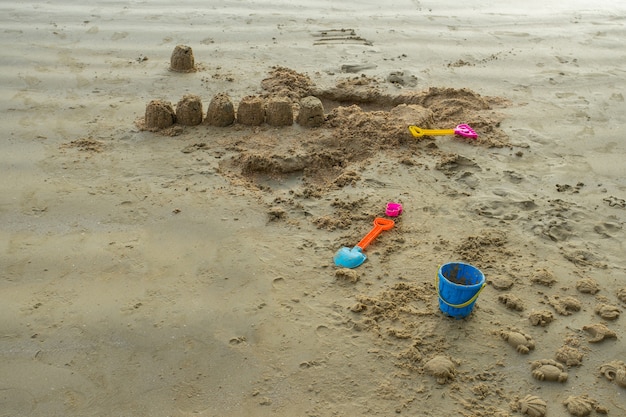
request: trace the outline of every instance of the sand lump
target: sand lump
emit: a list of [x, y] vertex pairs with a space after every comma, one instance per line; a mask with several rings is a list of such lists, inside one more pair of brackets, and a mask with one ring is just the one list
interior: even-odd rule
[[170, 62], [170, 70], [178, 72], [191, 72], [195, 71], [195, 61], [192, 49], [191, 47], [184, 45], [177, 45], [173, 51], [171, 55]]
[[297, 119], [298, 124], [304, 127], [320, 127], [324, 122], [324, 108], [320, 99], [313, 96], [306, 96], [300, 102], [300, 108]]
[[146, 129], [151, 130], [168, 128], [174, 124], [176, 120], [176, 116], [171, 103], [161, 100], [153, 100], [148, 103], [146, 108], [144, 122]]
[[601, 375], [605, 377], [609, 382], [615, 382], [619, 386], [626, 389], [626, 363], [619, 360], [615, 360], [604, 364], [600, 367], [600, 371]]
[[176, 104], [176, 121], [182, 125], [192, 126], [199, 125], [203, 119], [203, 111], [201, 99], [199, 96], [193, 95], [186, 95]]
[[232, 125], [235, 120], [235, 111], [234, 106], [229, 96], [224, 93], [219, 93], [211, 100], [207, 110], [206, 123], [211, 126], [224, 127]]
[[263, 99], [259, 97], [250, 95], [243, 98], [239, 104], [236, 117], [238, 122], [244, 125], [253, 126], [261, 125], [265, 120], [265, 111]]

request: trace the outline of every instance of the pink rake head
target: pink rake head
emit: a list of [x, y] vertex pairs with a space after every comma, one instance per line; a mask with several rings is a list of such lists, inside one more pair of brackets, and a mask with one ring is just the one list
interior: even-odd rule
[[477, 134], [469, 125], [465, 124], [459, 124], [454, 130], [454, 134], [464, 137], [475, 139], [479, 136]]

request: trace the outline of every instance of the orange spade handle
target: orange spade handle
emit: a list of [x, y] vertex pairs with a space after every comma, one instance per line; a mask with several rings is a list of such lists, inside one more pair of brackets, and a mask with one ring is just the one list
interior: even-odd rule
[[396, 223], [392, 220], [383, 218], [375, 218], [374, 223], [374, 228], [357, 244], [363, 251], [382, 231], [391, 229]]

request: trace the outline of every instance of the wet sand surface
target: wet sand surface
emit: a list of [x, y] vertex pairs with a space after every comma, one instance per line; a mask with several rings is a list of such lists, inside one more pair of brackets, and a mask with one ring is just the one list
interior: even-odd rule
[[[551, 5], [531, 0], [518, 7], [479, 0], [467, 6], [458, 2], [401, 1], [390, 7], [378, 3], [288, 2], [166, 2], [24, 3], [0, 6], [0, 105], [4, 127], [0, 150], [1, 289], [0, 294], [0, 416], [65, 416], [414, 415], [514, 416], [624, 414], [626, 377], [623, 310], [626, 305], [626, 266], [623, 243], [626, 202], [624, 71], [625, 5], [615, 1]], [[469, 317], [457, 321], [440, 313], [435, 280], [439, 265], [459, 260], [481, 268], [487, 283]], [[212, 98], [225, 93], [235, 108], [250, 97], [292, 103], [294, 123], [210, 125], [206, 116]], [[334, 266], [333, 257], [342, 246], [352, 248], [367, 233], [390, 201], [402, 203], [403, 214], [365, 250], [368, 259], [355, 270]], [[146, 129], [146, 108], [153, 99], [171, 103], [174, 111], [189, 94], [201, 98], [203, 122], [192, 126], [178, 122], [164, 129]], [[420, 123], [422, 128], [447, 129], [468, 122], [480, 136], [475, 140], [453, 136], [411, 137], [407, 125]], [[324, 107], [324, 122], [315, 128], [297, 121], [305, 96], [317, 97]], [[171, 56], [178, 44], [192, 48], [195, 62], [192, 72], [171, 71]]]

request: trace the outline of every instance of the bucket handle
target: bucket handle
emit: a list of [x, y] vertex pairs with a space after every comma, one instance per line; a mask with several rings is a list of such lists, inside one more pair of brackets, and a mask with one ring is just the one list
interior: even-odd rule
[[435, 285], [439, 299], [445, 304], [450, 307], [455, 308], [463, 308], [468, 306], [472, 303], [475, 302], [479, 295], [486, 285], [485, 281], [480, 288], [473, 297], [469, 300], [461, 304], [451, 304], [446, 301], [441, 295], [439, 289], [439, 275], [437, 274], [436, 278]]

